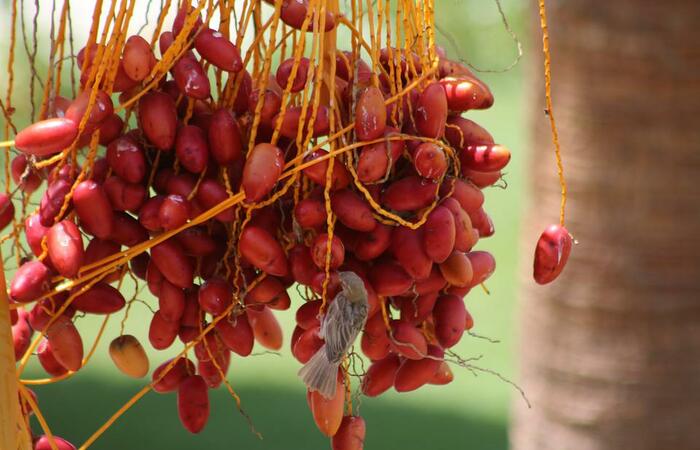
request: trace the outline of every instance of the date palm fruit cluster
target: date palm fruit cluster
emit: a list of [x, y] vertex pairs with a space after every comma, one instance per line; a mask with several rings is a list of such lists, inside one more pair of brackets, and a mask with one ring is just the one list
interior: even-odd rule
[[[152, 371], [152, 389], [159, 393], [177, 392], [177, 406], [183, 426], [195, 434], [205, 427], [209, 414], [208, 391], [225, 383], [231, 359], [249, 357], [255, 345], [275, 351], [283, 346], [283, 331], [275, 315], [294, 308], [297, 322], [290, 339], [292, 354], [302, 365], [322, 346], [318, 320], [339, 290], [338, 271], [353, 271], [363, 279], [368, 294], [369, 316], [357, 347], [371, 362], [361, 381], [361, 393], [372, 398], [392, 388], [400, 392], [449, 383], [454, 376], [444, 357], [474, 324], [463, 298], [495, 271], [492, 254], [474, 247], [495, 232], [481, 192], [498, 181], [511, 153], [468, 116], [468, 111], [488, 108], [495, 102], [489, 88], [462, 64], [451, 60], [434, 44], [430, 31], [411, 45], [359, 45], [365, 40], [355, 32], [351, 49], [342, 50], [323, 40], [348, 24], [347, 15], [329, 12], [322, 16], [310, 1], [278, 1], [268, 22], [268, 46], [240, 52], [241, 39], [216, 29], [204, 9], [183, 3], [169, 30], [159, 32], [153, 44], [134, 34], [112, 46], [91, 41], [78, 54], [80, 89], [75, 98], [52, 97], [44, 117], [18, 133], [10, 171], [19, 193], [40, 195], [40, 207], [17, 219], [12, 197], [0, 197], [2, 227], [12, 223], [28, 249], [9, 284], [16, 360], [27, 359], [34, 332], [39, 338], [35, 356], [49, 376], [61, 378], [80, 370], [85, 361], [84, 344], [74, 320], [76, 314], [123, 314], [135, 299], [121, 284], [128, 277], [145, 284], [155, 299], [148, 334], [151, 348], [167, 351], [178, 340], [194, 350], [166, 360]], [[362, 449], [365, 430], [363, 418], [346, 413], [349, 362], [340, 367], [336, 395], [330, 400], [310, 391], [307, 399], [316, 424], [338, 450]], [[119, 370], [132, 377], [145, 377], [151, 369], [143, 347], [133, 335], [123, 334], [111, 341], [110, 354]], [[539, 245], [535, 276], [541, 283], [558, 276], [570, 248], [561, 232], [549, 229], [546, 243]], [[294, 34], [297, 44], [283, 52], [276, 67], [262, 53], [275, 45], [273, 26]], [[35, 449], [50, 448], [47, 436], [35, 439]], [[313, 41], [319, 54], [304, 52], [304, 39]], [[56, 437], [58, 449], [74, 447]], [[295, 283], [302, 298], [288, 295]], [[415, 25], [425, 18], [415, 13]]]

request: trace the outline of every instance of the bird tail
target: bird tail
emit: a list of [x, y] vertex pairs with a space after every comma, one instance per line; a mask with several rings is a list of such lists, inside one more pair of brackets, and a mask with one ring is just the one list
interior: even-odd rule
[[329, 361], [326, 354], [325, 343], [310, 360], [299, 370], [298, 374], [309, 390], [318, 391], [321, 395], [327, 399], [332, 399], [336, 394], [337, 376], [339, 362], [334, 363]]

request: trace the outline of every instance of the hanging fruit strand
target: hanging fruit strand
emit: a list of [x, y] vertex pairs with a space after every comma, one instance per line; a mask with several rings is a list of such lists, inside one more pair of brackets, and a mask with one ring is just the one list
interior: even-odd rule
[[545, 0], [539, 0], [539, 11], [543, 42], [546, 113], [549, 119], [554, 147], [558, 174], [561, 190], [561, 201], [559, 223], [547, 227], [540, 237], [536, 246], [533, 267], [533, 274], [535, 281], [539, 284], [547, 284], [555, 280], [563, 270], [566, 264], [573, 245], [573, 238], [565, 227], [565, 212], [567, 200], [567, 187], [565, 179], [558, 131], [556, 125], [554, 114], [551, 90], [551, 58], [549, 44], [549, 37], [546, 14]]
[[555, 120], [554, 113], [551, 90], [551, 54], [549, 46], [549, 36], [546, 13], [545, 0], [539, 0], [539, 6], [540, 24], [542, 33], [544, 60], [545, 93], [546, 107], [546, 114], [549, 119], [555, 153], [557, 169], [561, 190], [560, 224], [563, 228], [565, 224], [565, 213], [567, 197], [567, 188], [564, 173], [559, 136]]

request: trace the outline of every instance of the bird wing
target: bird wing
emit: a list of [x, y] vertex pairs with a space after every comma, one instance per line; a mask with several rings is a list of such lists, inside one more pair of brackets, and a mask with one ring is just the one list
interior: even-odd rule
[[326, 353], [329, 361], [334, 362], [339, 360], [348, 350], [355, 340], [361, 328], [357, 323], [357, 318], [352, 305], [341, 292], [334, 300], [329, 307], [327, 314], [324, 317], [321, 333], [325, 340], [326, 348]]

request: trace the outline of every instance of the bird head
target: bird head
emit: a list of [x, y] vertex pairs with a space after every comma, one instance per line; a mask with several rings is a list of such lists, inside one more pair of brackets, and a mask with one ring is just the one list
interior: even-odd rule
[[359, 302], [367, 302], [368, 295], [364, 283], [360, 277], [353, 272], [347, 271], [339, 273], [339, 276], [342, 289], [345, 296], [349, 301], [354, 303]]

